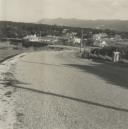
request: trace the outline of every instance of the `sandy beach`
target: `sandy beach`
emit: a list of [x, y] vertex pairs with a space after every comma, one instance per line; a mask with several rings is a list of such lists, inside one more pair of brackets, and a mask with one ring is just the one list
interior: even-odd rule
[[0, 108], [0, 129], [68, 129], [66, 128], [74, 129], [83, 129], [86, 127], [89, 129], [95, 128], [96, 129], [123, 129], [128, 127], [128, 102], [127, 104], [128, 96], [128, 85], [127, 74], [128, 72], [127, 67], [123, 67], [109, 63], [101, 62], [85, 59], [79, 58], [77, 55], [76, 57], [77, 51], [75, 50], [49, 51], [39, 51], [35, 52], [23, 53], [5, 61], [0, 65], [0, 80], [1, 84], [0, 93], [0, 104], [2, 105]]
[[24, 55], [22, 54], [20, 55], [18, 55], [5, 61], [0, 64], [0, 129], [14, 129], [14, 123], [16, 123], [16, 119], [15, 104], [14, 105], [15, 101], [15, 97], [13, 93], [15, 92], [15, 88], [9, 87], [9, 81], [13, 79], [13, 69], [16, 63], [20, 56]]

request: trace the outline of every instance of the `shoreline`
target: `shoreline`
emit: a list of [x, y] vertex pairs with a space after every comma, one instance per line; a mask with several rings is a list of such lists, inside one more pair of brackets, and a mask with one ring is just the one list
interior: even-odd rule
[[24, 53], [18, 53], [16, 54], [10, 55], [1, 60], [0, 61], [0, 119], [1, 117], [0, 122], [0, 128], [3, 129], [14, 129], [14, 126], [17, 121], [17, 117], [15, 109], [15, 103], [16, 99], [14, 94], [16, 91], [16, 89], [6, 84], [13, 79], [13, 70], [15, 66], [16, 63], [23, 54], [24, 56]]
[[[13, 74], [15, 66], [19, 59], [27, 53], [25, 52], [20, 52], [15, 54], [6, 56], [4, 59], [0, 60], [0, 105], [3, 105], [0, 108], [0, 117], [4, 120], [0, 120], [0, 129], [16, 129], [19, 124], [20, 127], [20, 121], [19, 121], [21, 113], [16, 110], [16, 104], [15, 106], [16, 101], [16, 97], [15, 92], [16, 92], [16, 88], [12, 87], [11, 81], [15, 80], [14, 74]], [[31, 51], [34, 52], [39, 52], [37, 51]], [[53, 51], [55, 51], [54, 49]]]
[[[17, 62], [20, 58], [21, 57], [25, 55], [27, 53], [24, 51], [19, 51], [19, 52], [11, 54], [9, 54], [0, 60], [0, 119], [0, 129], [15, 129], [19, 123], [19, 117], [20, 113], [16, 111], [15, 103], [16, 101], [16, 95], [15, 97], [16, 88], [12, 87], [11, 86], [11, 81], [16, 79], [15, 78], [13, 75], [14, 69], [14, 68]], [[37, 51], [30, 51], [33, 52], [39, 52]]]

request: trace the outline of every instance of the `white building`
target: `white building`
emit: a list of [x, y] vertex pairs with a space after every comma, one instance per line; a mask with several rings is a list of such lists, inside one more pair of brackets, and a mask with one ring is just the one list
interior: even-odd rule
[[93, 36], [93, 40], [100, 40], [104, 38], [107, 38], [109, 36], [105, 33], [100, 33], [98, 34], [94, 34]]
[[106, 41], [107, 38], [108, 40], [107, 36], [109, 36], [105, 33], [101, 33], [97, 34], [94, 34], [93, 37], [93, 45], [96, 46], [100, 47], [104, 47], [108, 45]]
[[74, 44], [80, 44], [81, 42], [81, 38], [74, 37]]
[[27, 40], [31, 42], [39, 41], [39, 37], [36, 36], [36, 34], [32, 35], [28, 35], [23, 38], [25, 40]]

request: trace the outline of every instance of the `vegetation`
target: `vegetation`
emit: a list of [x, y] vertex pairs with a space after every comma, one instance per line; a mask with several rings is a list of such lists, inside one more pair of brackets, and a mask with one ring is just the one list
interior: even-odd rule
[[94, 54], [99, 55], [108, 56], [112, 57], [113, 56], [113, 52], [116, 50], [118, 50], [119, 51], [122, 58], [128, 59], [128, 46], [124, 46], [120, 45], [116, 46], [115, 44], [115, 46], [111, 46], [102, 48], [96, 48], [91, 50], [91, 53]]
[[[21, 23], [6, 21], [0, 21], [0, 38], [21, 38], [27, 35], [31, 34], [35, 34], [43, 36], [48, 35], [52, 35], [59, 36], [63, 35], [63, 30], [65, 29], [69, 30], [66, 32], [75, 32], [77, 33], [77, 37], [81, 37], [81, 28], [77, 27], [58, 26], [54, 25], [37, 24], [31, 23]], [[95, 29], [87, 28], [83, 28], [84, 36], [84, 38], [86, 38], [90, 40], [93, 34], [95, 34], [103, 32], [103, 33], [107, 33], [109, 37], [111, 37], [116, 34], [122, 35], [120, 36], [123, 38], [128, 38], [128, 32], [118, 32], [111, 30], [106, 29], [106, 30]]]

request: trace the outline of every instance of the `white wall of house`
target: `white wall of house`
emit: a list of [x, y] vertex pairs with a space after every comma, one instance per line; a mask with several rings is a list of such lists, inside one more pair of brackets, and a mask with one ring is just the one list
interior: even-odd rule
[[97, 40], [93, 42], [93, 45], [99, 47], [103, 47], [108, 46], [107, 42], [104, 40]]
[[105, 33], [100, 33], [98, 34], [94, 34], [93, 37], [93, 45], [95, 46], [102, 47], [107, 46], [106, 38], [107, 39], [108, 39], [107, 36], [109, 36]]
[[101, 40], [102, 38], [106, 38], [108, 35], [105, 33], [100, 33], [98, 34], [94, 34], [93, 36], [93, 40]]
[[80, 44], [81, 42], [81, 38], [76, 38], [75, 36], [74, 40], [74, 44]]

